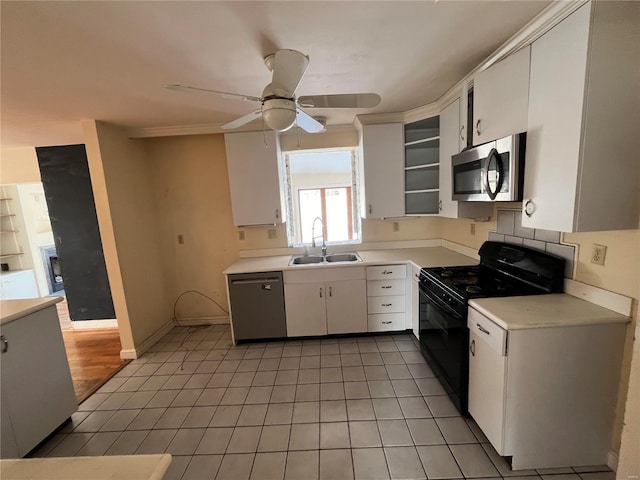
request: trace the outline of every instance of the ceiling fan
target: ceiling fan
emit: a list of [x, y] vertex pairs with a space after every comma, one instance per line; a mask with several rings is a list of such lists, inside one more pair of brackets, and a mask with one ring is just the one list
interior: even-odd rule
[[316, 133], [324, 130], [324, 125], [305, 112], [300, 108], [371, 108], [377, 106], [382, 99], [379, 95], [372, 93], [321, 95], [295, 97], [295, 91], [309, 65], [309, 57], [295, 50], [283, 49], [267, 56], [264, 60], [268, 69], [273, 72], [272, 81], [264, 89], [261, 97], [252, 96], [182, 85], [164, 85], [168, 89], [181, 91], [214, 93], [229, 98], [236, 98], [261, 103], [261, 108], [228, 123], [220, 128], [225, 129], [232, 129], [237, 128], [254, 120], [261, 116], [268, 127], [278, 132], [286, 131], [296, 124], [304, 130], [310, 133]]

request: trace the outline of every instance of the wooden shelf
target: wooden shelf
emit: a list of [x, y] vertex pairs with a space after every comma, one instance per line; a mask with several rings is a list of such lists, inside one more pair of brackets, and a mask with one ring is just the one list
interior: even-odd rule
[[24, 255], [24, 253], [11, 253], [9, 254], [2, 254], [0, 255], [0, 259], [7, 258]]
[[426, 139], [421, 139], [405, 143], [405, 147], [408, 146], [418, 145], [421, 144], [435, 141], [440, 139], [440, 136], [433, 136], [435, 137], [424, 138]]
[[431, 189], [413, 190], [406, 190], [405, 193], [406, 194], [425, 193], [428, 192], [438, 192], [439, 190], [439, 188], [433, 188], [435, 189]]
[[414, 166], [406, 167], [403, 169], [406, 171], [427, 168], [437, 168], [439, 167], [439, 163], [437, 161], [436, 163], [424, 164]]

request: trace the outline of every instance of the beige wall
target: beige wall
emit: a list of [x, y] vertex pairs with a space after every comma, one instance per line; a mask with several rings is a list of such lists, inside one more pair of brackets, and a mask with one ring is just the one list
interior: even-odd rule
[[340, 129], [314, 134], [305, 133], [300, 129], [297, 133], [295, 129], [280, 135], [280, 141], [282, 152], [293, 151], [301, 149], [317, 149], [347, 147], [354, 147], [358, 145], [358, 133], [354, 127], [341, 127]]
[[[233, 224], [224, 139], [222, 134], [212, 135], [172, 137], [144, 140], [151, 168], [152, 186], [159, 213], [160, 234], [157, 240], [160, 247], [161, 263], [166, 275], [166, 285], [168, 298], [173, 304], [183, 292], [196, 291], [214, 299], [224, 310], [202, 295], [190, 293], [183, 296], [175, 307], [179, 318], [224, 316], [228, 310], [225, 277], [221, 272], [237, 259], [239, 254], [239, 245], [237, 229]], [[182, 235], [184, 243], [178, 244], [178, 235]]]
[[165, 286], [165, 271], [160, 244], [159, 212], [156, 203], [150, 163], [146, 155], [143, 142], [129, 139], [123, 129], [103, 122], [84, 121], [83, 126], [92, 184], [103, 247], [123, 350], [138, 349], [172, 319], [172, 314]]
[[[640, 414], [640, 394], [630, 386], [631, 363], [633, 351], [638, 349], [638, 341], [634, 341], [634, 331], [636, 331], [638, 300], [640, 296], [640, 231], [636, 230], [622, 231], [580, 233], [563, 233], [563, 242], [577, 245], [578, 255], [575, 280], [633, 298], [634, 302], [632, 321], [628, 326], [624, 351], [612, 444], [615, 453], [621, 450], [621, 435], [625, 418], [625, 404], [629, 417], [637, 419]], [[496, 209], [519, 209], [520, 203], [496, 203], [492, 217], [489, 222], [479, 223], [468, 220], [442, 219], [442, 238], [448, 240], [477, 249], [488, 237], [488, 232], [496, 230]], [[589, 262], [593, 243], [607, 246], [605, 266], [596, 265]], [[628, 435], [632, 446], [638, 446], [638, 430], [632, 427]], [[470, 223], [476, 223], [476, 235], [470, 234]], [[629, 451], [630, 446], [625, 445], [622, 451]], [[634, 374], [637, 377], [640, 373], [636, 370]], [[626, 398], [629, 391], [629, 402]]]
[[35, 148], [31, 147], [19, 148], [4, 149], [0, 150], [0, 183], [4, 184], [41, 182], [41, 178]]

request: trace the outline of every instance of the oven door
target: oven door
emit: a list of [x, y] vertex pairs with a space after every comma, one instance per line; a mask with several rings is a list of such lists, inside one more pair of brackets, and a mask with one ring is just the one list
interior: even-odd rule
[[462, 315], [445, 304], [434, 295], [420, 287], [419, 312], [420, 342], [425, 353], [429, 364], [454, 403], [463, 415], [467, 415], [468, 379], [468, 343], [469, 333], [466, 323], [466, 315]]

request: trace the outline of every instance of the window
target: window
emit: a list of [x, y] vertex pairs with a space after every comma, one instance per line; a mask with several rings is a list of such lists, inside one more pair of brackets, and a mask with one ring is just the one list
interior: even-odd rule
[[340, 150], [290, 152], [285, 154], [287, 205], [287, 229], [290, 245], [312, 244], [312, 236], [316, 236], [316, 243], [321, 243], [323, 230], [317, 218], [321, 218], [324, 229], [326, 243], [347, 243], [360, 242], [360, 220], [357, 214], [356, 161], [355, 152], [349, 148]]

